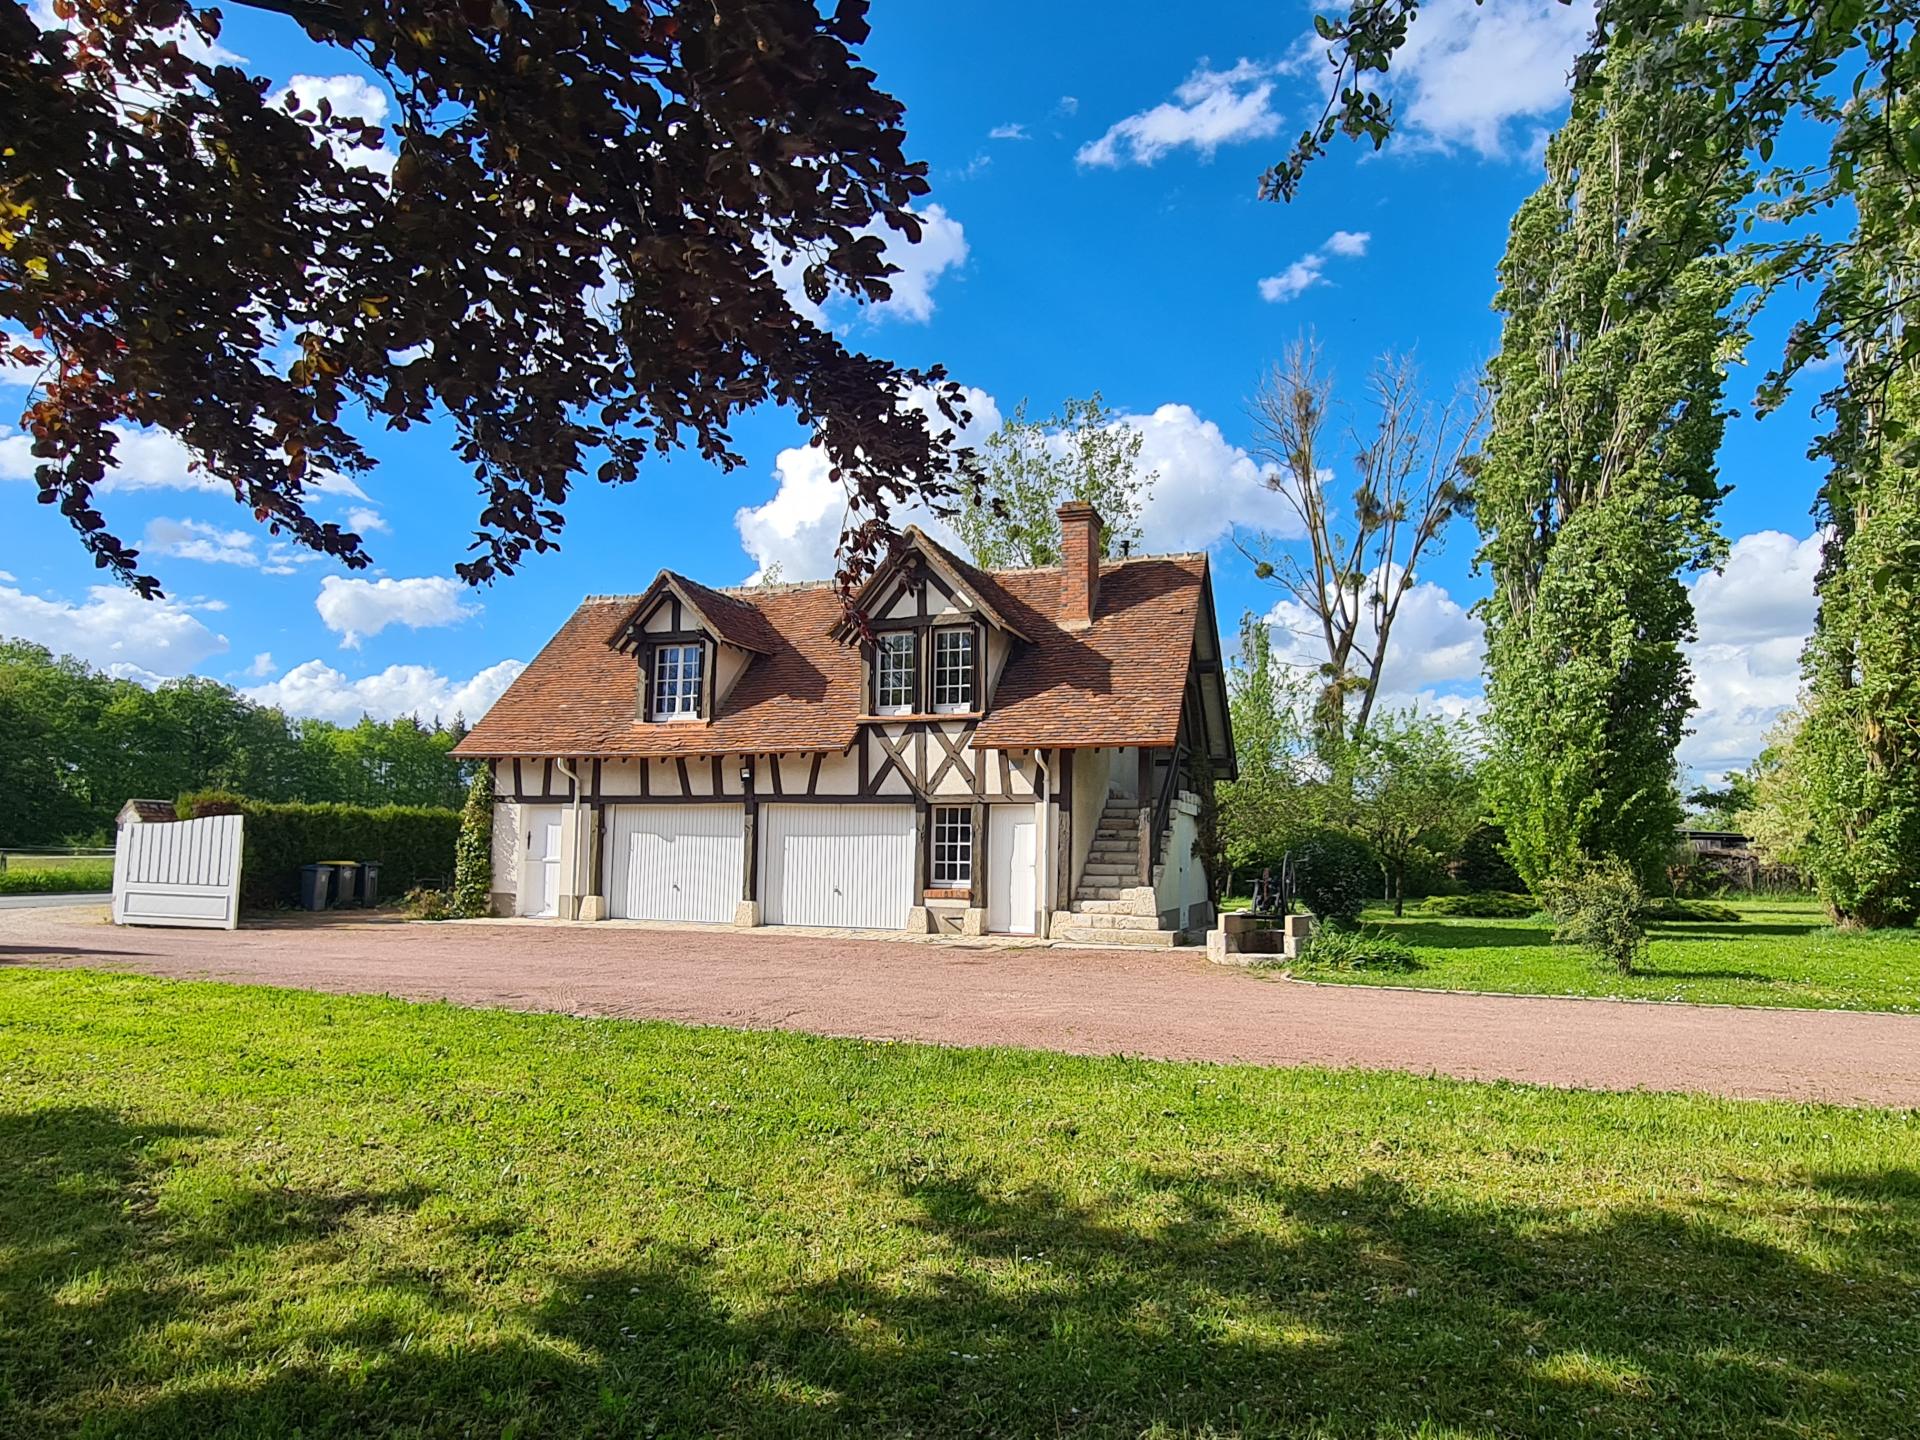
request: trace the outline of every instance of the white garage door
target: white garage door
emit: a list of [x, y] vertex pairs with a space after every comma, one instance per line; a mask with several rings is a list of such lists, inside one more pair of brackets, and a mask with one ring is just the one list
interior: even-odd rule
[[741, 807], [729, 805], [611, 806], [607, 826], [607, 890], [610, 914], [617, 918], [730, 923], [743, 892], [744, 845]]
[[763, 807], [765, 871], [762, 891], [766, 923], [847, 928], [901, 929], [913, 904], [915, 813], [913, 806], [852, 804], [776, 805]]

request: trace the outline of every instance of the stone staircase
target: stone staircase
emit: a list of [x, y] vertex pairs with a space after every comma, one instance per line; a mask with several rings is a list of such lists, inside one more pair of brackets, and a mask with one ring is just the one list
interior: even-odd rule
[[1074, 943], [1169, 947], [1183, 942], [1182, 931], [1161, 929], [1154, 887], [1141, 884], [1139, 805], [1110, 795], [1096, 830], [1081, 879], [1068, 909], [1054, 913], [1050, 930], [1051, 939]]

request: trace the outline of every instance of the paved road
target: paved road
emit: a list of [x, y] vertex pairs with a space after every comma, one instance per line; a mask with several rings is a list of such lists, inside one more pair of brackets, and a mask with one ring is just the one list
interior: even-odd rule
[[654, 1018], [849, 1036], [1280, 1065], [1357, 1066], [1588, 1088], [1665, 1090], [1920, 1107], [1920, 1017], [1463, 994], [1305, 985], [1211, 965], [1197, 952], [979, 948], [728, 930], [698, 932], [527, 923], [411, 925], [384, 918], [314, 917], [231, 932], [112, 928], [97, 909], [47, 908], [0, 913], [0, 965], [73, 965], [566, 1013]]
[[79, 905], [86, 906], [105, 906], [111, 903], [111, 894], [107, 892], [94, 893], [64, 894], [21, 894], [0, 896], [0, 910], [16, 909], [69, 908]]

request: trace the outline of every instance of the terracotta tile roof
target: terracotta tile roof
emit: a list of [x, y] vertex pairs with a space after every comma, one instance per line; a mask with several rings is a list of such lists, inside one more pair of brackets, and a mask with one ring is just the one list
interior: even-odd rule
[[976, 730], [975, 744], [993, 748], [1086, 747], [1126, 745], [1171, 746], [1176, 742], [1203, 588], [1208, 582], [1207, 557], [1198, 554], [1137, 559], [1102, 565], [1095, 623], [1083, 631], [1064, 631], [1054, 620], [1064, 575], [1062, 568], [997, 573], [985, 578], [1003, 594], [1007, 615], [1034, 639], [1010, 661], [991, 708]]
[[644, 593], [634, 599], [608, 641], [616, 644], [627, 635], [628, 626], [639, 619], [663, 591], [676, 591], [719, 638], [729, 644], [759, 654], [767, 654], [779, 645], [779, 637], [755, 605], [734, 595], [708, 587], [664, 568]]
[[[768, 648], [755, 656], [711, 723], [645, 723], [638, 721], [635, 657], [610, 645], [641, 597], [589, 597], [454, 752], [463, 756], [549, 755], [618, 757], [816, 751], [841, 752], [853, 743], [862, 709], [860, 653], [831, 636], [843, 610], [827, 584], [720, 592], [688, 583], [691, 598], [716, 626], [753, 624]], [[1055, 623], [1062, 569], [984, 572], [943, 551], [941, 556], [1029, 641], [1019, 642], [975, 740], [994, 749], [1174, 744], [1208, 564], [1204, 555], [1145, 557], [1103, 565], [1098, 611], [1092, 627], [1069, 633]]]

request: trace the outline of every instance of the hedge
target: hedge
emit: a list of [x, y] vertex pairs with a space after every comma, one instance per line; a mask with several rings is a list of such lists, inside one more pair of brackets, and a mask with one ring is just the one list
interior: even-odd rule
[[377, 862], [380, 866], [380, 894], [395, 899], [417, 885], [447, 886], [453, 874], [460, 813], [452, 808], [401, 806], [363, 807], [333, 803], [267, 803], [216, 791], [181, 797], [180, 810], [183, 815], [239, 813], [245, 816], [241, 905], [255, 909], [298, 903], [300, 868], [307, 863], [339, 859]]
[[111, 891], [113, 881], [113, 863], [109, 860], [87, 860], [76, 864], [27, 868], [11, 868], [0, 872], [0, 895], [82, 893]]

